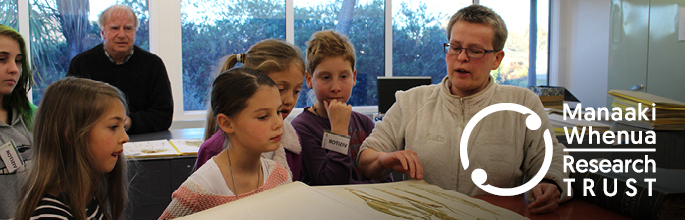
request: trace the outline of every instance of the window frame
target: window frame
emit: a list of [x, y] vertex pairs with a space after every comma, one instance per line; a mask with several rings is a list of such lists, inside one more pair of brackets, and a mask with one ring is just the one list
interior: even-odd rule
[[[172, 128], [193, 127], [201, 127], [206, 117], [206, 110], [184, 111], [183, 104], [181, 25], [181, 0], [148, 0], [148, 7], [150, 31], [149, 35], [151, 52], [157, 54], [165, 63], [171, 84], [174, 101], [174, 111]], [[557, 36], [553, 36], [558, 24], [558, 17], [559, 7], [558, 0], [540, 0], [549, 2], [549, 21], [548, 50], [548, 64], [556, 64], [558, 59], [558, 54], [551, 51], [557, 51], [558, 45]], [[392, 76], [392, 0], [385, 0], [385, 70], [385, 76]], [[19, 30], [22, 35], [29, 36], [29, 0], [18, 0], [18, 7], [19, 13], [18, 20]], [[294, 44], [294, 0], [284, 0], [286, 8], [286, 34], [286, 41]], [[352, 110], [365, 114], [371, 115], [377, 113], [377, 106], [355, 106]], [[547, 78], [548, 85], [557, 81], [559, 77], [557, 71], [548, 65]], [[294, 110], [287, 119], [291, 120], [303, 111], [302, 107]], [[479, 0], [473, 0], [473, 4], [479, 4]], [[538, 0], [529, 0], [533, 3]], [[26, 49], [30, 54], [30, 48]]]

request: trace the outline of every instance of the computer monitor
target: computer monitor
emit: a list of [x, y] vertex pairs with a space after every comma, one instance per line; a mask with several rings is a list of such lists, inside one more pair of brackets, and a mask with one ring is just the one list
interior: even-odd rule
[[378, 99], [378, 108], [380, 114], [385, 114], [388, 110], [395, 102], [395, 92], [400, 90], [405, 91], [417, 86], [426, 85], [431, 85], [431, 76], [418, 76], [416, 77], [377, 77]]

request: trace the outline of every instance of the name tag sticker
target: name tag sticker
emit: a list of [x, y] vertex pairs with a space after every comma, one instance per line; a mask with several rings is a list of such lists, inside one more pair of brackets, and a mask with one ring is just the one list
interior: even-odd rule
[[8, 172], [11, 173], [15, 172], [18, 168], [23, 170], [24, 166], [24, 162], [19, 153], [14, 142], [10, 141], [5, 144], [1, 146], [0, 147], [0, 157], [2, 160]]
[[340, 135], [326, 131], [325, 130], [322, 142], [322, 148], [337, 152], [343, 154], [347, 155], [348, 153], [349, 142], [350, 138], [346, 136]]

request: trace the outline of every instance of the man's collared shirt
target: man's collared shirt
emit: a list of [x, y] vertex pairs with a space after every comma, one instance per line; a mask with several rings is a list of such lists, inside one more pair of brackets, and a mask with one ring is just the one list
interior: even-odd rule
[[117, 65], [121, 65], [127, 62], [132, 55], [133, 55], [134, 51], [133, 46], [131, 49], [129, 54], [127, 55], [122, 63], [116, 63], [111, 56], [107, 51], [105, 45], [104, 47], [104, 43], [103, 46], [104, 52], [107, 57], [109, 60]]

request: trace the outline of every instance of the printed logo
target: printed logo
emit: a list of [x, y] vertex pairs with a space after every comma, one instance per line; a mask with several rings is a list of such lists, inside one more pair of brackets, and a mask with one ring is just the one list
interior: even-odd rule
[[[542, 166], [537, 174], [526, 183], [520, 186], [512, 188], [499, 188], [488, 184], [484, 185], [487, 179], [487, 174], [485, 170], [477, 168], [473, 171], [471, 177], [475, 185], [487, 192], [495, 195], [504, 196], [510, 196], [522, 194], [534, 187], [543, 179], [550, 167], [552, 158], [553, 150], [552, 139], [549, 130], [545, 130], [543, 135], [545, 146], [545, 155]], [[472, 131], [479, 121], [485, 117], [495, 112], [502, 111], [514, 111], [523, 114], [530, 114], [526, 119], [526, 128], [533, 130], [538, 130], [541, 126], [541, 118], [532, 110], [522, 105], [511, 103], [499, 103], [487, 107], [477, 113], [467, 124], [461, 138], [460, 145], [460, 159], [465, 170], [469, 167], [469, 163], [467, 149], [468, 140]]]
[[431, 141], [443, 143], [445, 142], [446, 138], [439, 134], [437, 134], [425, 133], [424, 135], [428, 141]]

